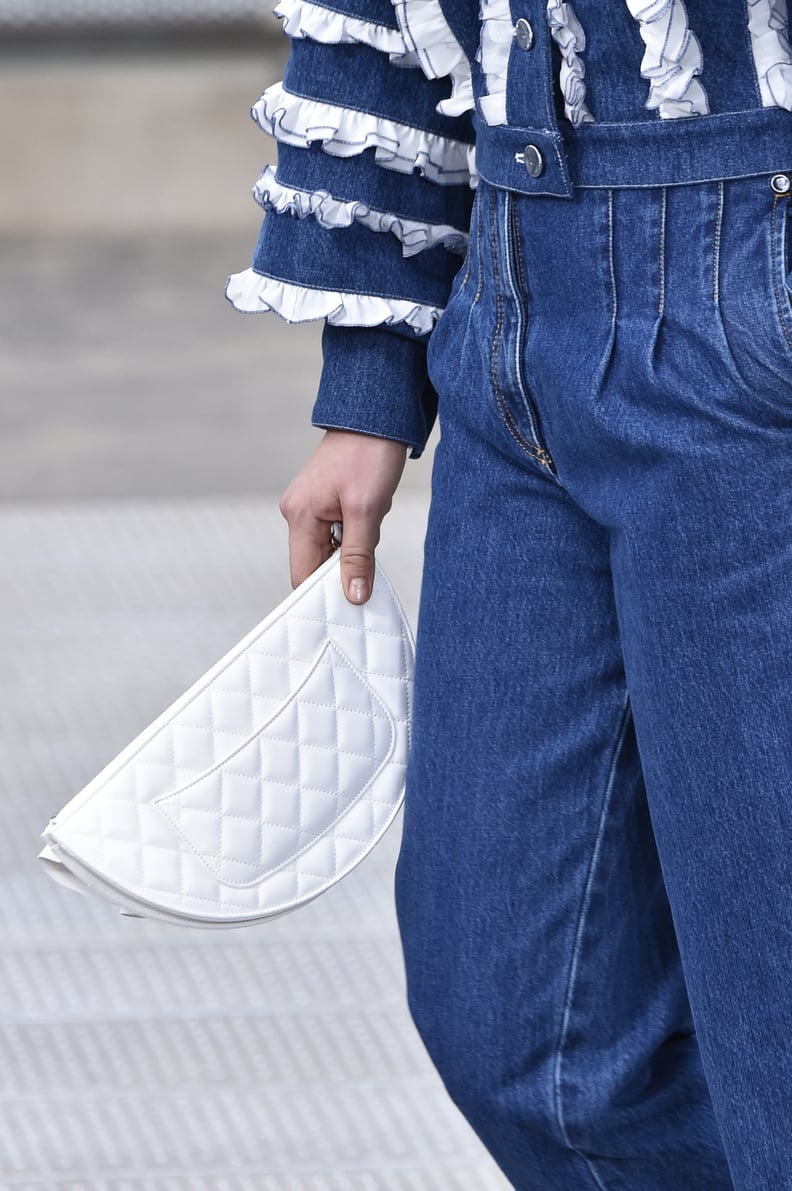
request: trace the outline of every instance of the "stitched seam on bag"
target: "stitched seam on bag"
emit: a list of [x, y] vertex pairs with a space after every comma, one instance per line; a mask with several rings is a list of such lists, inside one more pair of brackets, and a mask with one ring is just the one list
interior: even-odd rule
[[[267, 818], [257, 815], [250, 815], [237, 812], [230, 812], [223, 815], [223, 819], [232, 819], [245, 823], [259, 823], [263, 825], [276, 827], [299, 834], [306, 834], [306, 829], [275, 818]], [[391, 805], [390, 800], [374, 797], [372, 793], [364, 793], [344, 802], [344, 813], [361, 798], [365, 798], [370, 802], [385, 806]], [[214, 818], [219, 816], [216, 809], [205, 807], [189, 807], [190, 815], [202, 815]], [[327, 787], [314, 785], [303, 781], [300, 788], [327, 795], [336, 796]], [[325, 829], [312, 836], [311, 843], [320, 838], [327, 833]], [[290, 789], [297, 783], [272, 781], [274, 785], [282, 784]], [[222, 852], [206, 851], [207, 855], [222, 857]], [[256, 861], [240, 860], [237, 862], [252, 865]], [[349, 838], [359, 838], [353, 835]], [[395, 767], [399, 763], [393, 763]]]
[[[148, 884], [140, 896], [143, 901], [147, 894], [161, 894], [171, 897], [177, 896], [181, 903], [198, 902], [217, 908], [236, 907], [247, 912], [250, 917], [261, 915], [261, 909], [252, 909], [248, 903], [228, 899], [224, 900], [209, 898], [196, 893], [181, 893], [175, 894], [172, 888], [164, 887]], [[300, 879], [306, 877], [314, 878], [326, 886], [328, 882], [335, 883], [336, 873], [316, 872], [303, 867], [294, 870], [292, 874], [295, 886], [299, 884]], [[245, 885], [228, 882], [220, 882], [226, 888], [253, 888], [252, 884]], [[368, 845], [370, 851], [377, 840], [355, 840]], [[275, 915], [280, 911], [276, 907], [265, 911], [266, 915]], [[278, 903], [279, 906], [290, 905], [292, 900]], [[343, 837], [353, 839], [356, 837]]]
[[[349, 663], [340, 649], [331, 641], [327, 641], [303, 680], [264, 722], [254, 731], [246, 733], [244, 741], [191, 781], [173, 791], [158, 795], [152, 800], [156, 803], [161, 799], [171, 798], [183, 793], [203, 781], [223, 768], [250, 744], [257, 740], [288, 708], [298, 702], [319, 708], [334, 710], [335, 704], [300, 699], [300, 693], [316, 674], [332, 645], [351, 671], [366, 689], [368, 694], [380, 704], [380, 710], [374, 713], [380, 719], [391, 725], [391, 737], [395, 720], [362, 675]], [[364, 715], [369, 713], [339, 706], [340, 711]], [[290, 737], [281, 737], [272, 735], [271, 739], [289, 743], [294, 743]], [[345, 751], [364, 757], [370, 756], [350, 749]], [[316, 745], [311, 747], [326, 748], [331, 746]], [[173, 768], [177, 768], [174, 757]], [[229, 734], [239, 735], [233, 731]], [[218, 731], [213, 727], [212, 732]]]
[[[245, 697], [249, 700], [254, 698], [274, 700], [281, 697], [267, 694], [261, 691], [254, 690], [252, 684], [249, 689], [226, 686], [217, 686], [213, 684], [199, 693], [203, 694], [208, 690], [222, 694], [226, 694]], [[250, 650], [248, 654], [248, 666], [251, 653], [255, 653], [260, 657], [267, 657], [282, 662], [286, 660], [290, 662], [309, 661], [308, 657], [294, 658], [285, 658], [284, 653], [276, 653]], [[367, 677], [380, 677], [392, 680], [397, 679], [402, 680], [402, 674], [396, 674], [391, 670], [379, 670], [366, 666], [365, 673]], [[205, 724], [192, 724], [179, 720], [170, 722], [180, 727], [188, 727], [196, 730], [209, 731], [218, 730], [215, 728], [207, 728]], [[222, 729], [223, 733], [242, 734], [231, 727]], [[184, 710], [185, 712], [191, 707], [194, 699]], [[393, 638], [399, 641], [401, 646], [401, 638]], [[168, 726], [164, 725], [162, 731]]]
[[[223, 816], [220, 816], [221, 852], [199, 851], [180, 826], [180, 813], [178, 818], [169, 813], [170, 807], [166, 805], [206, 779], [211, 774], [216, 774], [224, 768], [225, 762], [218, 763], [210, 770], [178, 790], [157, 796], [152, 802], [189, 848], [191, 853], [224, 885], [243, 887], [258, 883], [293, 864], [318, 841], [327, 837], [350, 810], [365, 798], [386, 806], [391, 805], [389, 800], [373, 799], [369, 792], [371, 786], [390, 764], [397, 737], [395, 719], [391, 717], [382, 701], [335, 643], [328, 641], [325, 645], [310, 672], [289, 699], [284, 703], [267, 723], [272, 723], [287, 707], [296, 702], [300, 691], [315, 674], [321, 661], [332, 645], [345, 665], [367, 689], [372, 697], [379, 703], [385, 714], [378, 717], [390, 725], [390, 741], [383, 760], [357, 795], [345, 802], [333, 820], [314, 833], [296, 853], [285, 860], [261, 872], [254, 881], [247, 882], [231, 881], [221, 876], [207, 861], [216, 858], [222, 862], [222, 840], [224, 827]], [[251, 817], [249, 821], [299, 832], [301, 828], [292, 828], [276, 820]], [[260, 736], [266, 728], [266, 724], [231, 754], [233, 756], [255, 740], [260, 746]], [[217, 817], [217, 813], [203, 808], [190, 807], [190, 813], [202, 812]], [[298, 769], [297, 789], [299, 806], [301, 799], [302, 779]], [[374, 760], [370, 755], [344, 750], [365, 759]], [[294, 743], [292, 738], [271, 738], [285, 740], [290, 744]], [[323, 787], [306, 787], [329, 793]], [[346, 835], [345, 837], [365, 842], [356, 836]], [[235, 861], [230, 863], [250, 864], [254, 862]], [[244, 816], [231, 816], [245, 822]], [[296, 754], [300, 764], [300, 749]], [[321, 748], [330, 746], [311, 746]]]
[[[365, 798], [379, 806], [392, 807], [392, 801], [372, 798], [365, 787], [363, 791], [343, 807], [334, 821], [327, 827], [312, 835], [298, 851], [283, 861], [257, 873], [256, 877], [247, 881], [232, 880], [222, 876], [216, 871], [223, 863], [251, 867], [258, 867], [255, 862], [235, 858], [229, 861], [223, 858], [222, 852], [199, 852], [167, 813], [163, 813], [179, 836], [189, 846], [192, 857], [204, 865], [221, 885], [233, 888], [253, 888], [271, 877], [291, 868], [296, 872], [300, 871], [315, 876], [330, 879], [333, 874], [312, 873], [298, 862], [312, 846], [328, 836], [349, 810]], [[360, 836], [347, 831], [340, 831], [331, 835], [335, 852], [334, 834], [362, 845], [373, 844], [372, 836]], [[301, 828], [291, 828], [279, 821], [252, 819], [264, 826], [275, 826], [280, 829], [301, 832]], [[369, 784], [382, 774], [385, 768], [386, 761], [375, 773]], [[219, 863], [213, 869], [207, 860], [215, 860]], [[213, 814], [211, 812], [197, 808], [197, 813]], [[338, 867], [334, 860], [333, 873]], [[192, 807], [190, 813], [196, 813]], [[223, 821], [221, 817], [221, 834]]]
[[[231, 768], [228, 763], [232, 758], [259, 739], [271, 724], [282, 715], [286, 709], [297, 701], [300, 690], [315, 674], [321, 659], [327, 651], [328, 646], [333, 643], [328, 643], [316, 664], [303, 682], [264, 724], [254, 732], [246, 735], [244, 742], [208, 769], [200, 773], [196, 778], [173, 791], [158, 795], [152, 800], [155, 804], [162, 800], [173, 798], [189, 790], [221, 770], [241, 776], [250, 777], [249, 773]], [[377, 718], [390, 726], [391, 741], [395, 738], [394, 724], [400, 722], [391, 716], [375, 692], [370, 691], [384, 711], [375, 713]], [[306, 700], [300, 700], [302, 706], [334, 710], [336, 705]], [[369, 760], [376, 760], [376, 754], [367, 753], [345, 747], [343, 752]], [[310, 747], [338, 753], [338, 742], [334, 745], [312, 743]], [[268, 739], [282, 743], [295, 744], [293, 737], [272, 735]], [[338, 710], [368, 717], [369, 713], [339, 706]], [[161, 762], [153, 762], [153, 764], [172, 768]], [[350, 669], [363, 681], [361, 676], [350, 665]]]
[[[333, 622], [327, 617], [323, 618], [319, 616], [308, 615], [301, 612], [292, 619], [301, 619], [307, 623], [311, 623], [319, 625], [325, 628], [332, 627]], [[387, 630], [373, 628], [366, 625], [365, 631], [368, 636], [379, 636], [393, 638], [401, 635]], [[266, 654], [270, 651], [264, 650], [258, 650], [254, 652], [257, 652]], [[354, 626], [341, 625], [342, 628], [353, 628]]]

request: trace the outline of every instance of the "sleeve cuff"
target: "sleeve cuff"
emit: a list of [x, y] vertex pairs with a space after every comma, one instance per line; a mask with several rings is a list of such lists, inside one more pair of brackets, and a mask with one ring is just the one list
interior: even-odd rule
[[322, 336], [323, 364], [318, 393], [312, 414], [312, 425], [326, 429], [345, 429], [400, 441], [411, 448], [410, 458], [418, 458], [423, 452], [437, 413], [437, 397], [427, 374], [426, 351], [428, 337], [416, 338], [378, 327], [340, 327], [325, 323]]

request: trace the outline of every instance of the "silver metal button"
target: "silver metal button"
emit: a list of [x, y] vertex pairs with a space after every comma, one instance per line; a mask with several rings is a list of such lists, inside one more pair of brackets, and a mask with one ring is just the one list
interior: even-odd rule
[[515, 154], [515, 159], [518, 163], [523, 165], [528, 173], [532, 177], [538, 177], [543, 172], [545, 163], [542, 153], [537, 146], [530, 144], [525, 147], [524, 152], [519, 152]]
[[779, 195], [788, 193], [792, 187], [792, 181], [788, 175], [783, 173], [777, 173], [771, 179], [771, 186], [774, 192]]
[[521, 18], [516, 21], [515, 30], [516, 39], [520, 48], [524, 50], [530, 50], [534, 44], [534, 33], [530, 22], [525, 18]]

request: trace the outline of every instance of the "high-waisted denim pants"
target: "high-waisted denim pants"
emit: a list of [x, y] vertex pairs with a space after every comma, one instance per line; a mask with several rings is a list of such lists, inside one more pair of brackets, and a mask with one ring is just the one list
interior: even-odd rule
[[419, 621], [414, 728], [396, 892], [411, 1013], [451, 1096], [518, 1191], [782, 1191], [792, 1188], [792, 302], [787, 285], [787, 180], [765, 176], [662, 188], [577, 190], [573, 199], [518, 196], [482, 183], [476, 197], [469, 252], [430, 342], [430, 373], [440, 396], [440, 422]]

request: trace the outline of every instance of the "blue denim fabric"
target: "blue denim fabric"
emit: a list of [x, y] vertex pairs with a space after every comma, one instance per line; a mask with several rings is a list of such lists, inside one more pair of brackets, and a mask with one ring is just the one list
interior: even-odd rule
[[[325, 323], [322, 334], [323, 366], [319, 388], [312, 412], [312, 424], [326, 428], [347, 429], [400, 440], [411, 447], [411, 457], [419, 456], [435, 421], [438, 398], [427, 376], [425, 337], [411, 340], [388, 329], [336, 327]], [[355, 390], [349, 420], [345, 424], [339, 395], [352, 386]], [[383, 370], [383, 362], [393, 366], [391, 371]]]
[[[529, 19], [535, 32], [535, 44], [528, 54], [513, 41], [508, 61], [506, 101], [507, 125], [490, 127], [476, 114], [476, 169], [491, 184], [532, 195], [548, 194], [570, 197], [574, 188], [652, 186], [752, 175], [771, 170], [779, 160], [792, 158], [792, 120], [787, 109], [762, 106], [748, 31], [748, 6], [741, 0], [688, 0], [684, 6], [690, 32], [702, 47], [703, 66], [701, 76], [709, 106], [707, 114], [664, 119], [646, 108], [650, 83], [640, 74], [644, 50], [638, 28], [624, 0], [605, 5], [599, 0], [577, 0], [574, 7], [585, 33], [586, 47], [582, 54], [586, 100], [595, 122], [575, 128], [562, 116], [556, 81], [559, 65], [558, 47], [552, 42], [545, 20], [546, 0], [508, 0], [512, 20]], [[530, 143], [540, 148], [546, 165], [541, 174], [532, 178], [515, 156]], [[455, 9], [472, 19], [471, 0], [441, 0], [451, 25]], [[474, 60], [472, 70], [476, 95], [485, 91], [481, 68]], [[642, 10], [656, 19], [664, 6], [646, 4]], [[668, 52], [673, 58], [673, 38], [669, 40]]]
[[[369, 149], [357, 156], [335, 160], [315, 142], [308, 148], [299, 148], [285, 144], [278, 145], [277, 177], [282, 184], [310, 191], [329, 191], [337, 198], [361, 202], [375, 210], [393, 213], [408, 219], [440, 224], [448, 223], [465, 231], [469, 225], [474, 193], [468, 185], [441, 186], [414, 173], [402, 174], [376, 164], [373, 159], [374, 149]], [[395, 293], [401, 279], [397, 271]], [[455, 267], [459, 264], [458, 254], [454, 253]], [[377, 246], [377, 240], [372, 240], [372, 248]]]
[[404, 121], [408, 112], [425, 130], [472, 143], [473, 139], [470, 115], [452, 118], [437, 113], [436, 104], [450, 94], [449, 80], [429, 80], [417, 69], [393, 67], [385, 55], [364, 45], [325, 45], [305, 39], [292, 41], [283, 81], [289, 93], [320, 101], [328, 99], [346, 109], [379, 115], [391, 120]]
[[[388, 298], [394, 298], [393, 277], [398, 277], [401, 284], [398, 297], [416, 302], [427, 301], [444, 307], [452, 279], [459, 267], [461, 257], [440, 246], [425, 249], [409, 259], [410, 271], [403, 267], [405, 262], [400, 245], [395, 236], [371, 231], [356, 222], [345, 228], [324, 229], [314, 218], [299, 219], [288, 214], [264, 218], [253, 260], [253, 268], [259, 272], [259, 262], [268, 261], [276, 278], [310, 289], [323, 290], [327, 285], [327, 273], [332, 270], [334, 286], [341, 291], [359, 292], [353, 288], [361, 275], [369, 272], [372, 241], [376, 241], [377, 259], [382, 267], [382, 272], [369, 278], [367, 293]], [[404, 326], [401, 330], [415, 339], [416, 335]]]
[[439, 396], [440, 422], [418, 632], [414, 733], [396, 888], [412, 1015], [450, 1093], [518, 1191], [786, 1191], [792, 1187], [792, 305], [786, 284], [789, 198], [774, 195], [768, 176], [665, 188], [578, 190], [572, 200], [525, 197], [482, 184], [474, 208], [471, 247], [429, 345], [429, 373]]
[[[631, 7], [626, 0], [574, 0], [583, 35], [577, 59], [581, 72], [570, 88], [583, 96], [593, 122], [575, 126], [566, 114], [561, 50], [547, 21], [547, 0], [504, 0], [485, 9], [507, 23], [530, 22], [534, 38], [528, 51], [512, 36], [491, 80], [481, 63], [482, 6], [478, 0], [418, 0], [411, 12], [428, 40], [420, 68], [369, 44], [328, 44], [340, 34], [313, 29], [293, 40], [284, 82], [290, 98], [339, 107], [362, 120], [386, 118], [400, 126], [388, 133], [397, 170], [377, 159], [364, 134], [333, 145], [334, 114], [290, 112], [287, 127], [303, 136], [301, 144], [278, 144], [278, 181], [285, 186], [329, 195], [421, 222], [449, 224], [463, 233], [468, 226], [471, 190], [452, 153], [432, 178], [422, 177], [405, 131], [423, 130], [447, 146], [476, 144], [476, 170], [491, 184], [533, 197], [548, 193], [569, 199], [582, 188], [649, 187], [764, 175], [783, 161], [792, 163], [792, 113], [788, 109], [788, 22], [785, 5], [769, 0], [673, 0]], [[271, 209], [251, 263], [255, 274], [294, 286], [444, 307], [457, 259], [445, 246], [406, 257], [392, 235], [360, 226], [341, 232]], [[405, 325], [392, 324], [366, 341], [354, 326], [349, 341], [357, 371], [343, 370], [344, 332], [351, 326], [351, 315], [325, 339], [325, 369], [313, 421], [317, 425], [355, 428], [408, 442], [417, 456], [423, 448], [422, 428], [429, 430], [423, 386], [409, 386], [425, 369], [426, 340]], [[437, 37], [437, 19], [445, 21], [465, 53], [471, 72], [476, 108], [454, 117], [440, 116], [435, 104], [452, 93], [449, 76], [433, 77], [449, 67]], [[310, 10], [362, 21], [371, 31], [398, 28], [392, 0], [319, 0]], [[707, 95], [695, 113], [666, 117], [650, 97], [657, 82], [672, 91], [689, 68]], [[501, 80], [505, 88], [505, 124], [490, 126], [482, 119], [482, 96]], [[540, 150], [544, 164], [534, 177], [523, 165], [527, 146]], [[697, 49], [695, 68], [680, 63], [688, 49]], [[562, 4], [565, 21], [571, 18], [573, 5]], [[267, 130], [282, 139], [285, 130], [277, 125]], [[652, 45], [643, 43], [647, 31], [655, 30]], [[764, 47], [757, 60], [753, 54], [759, 40]]]

